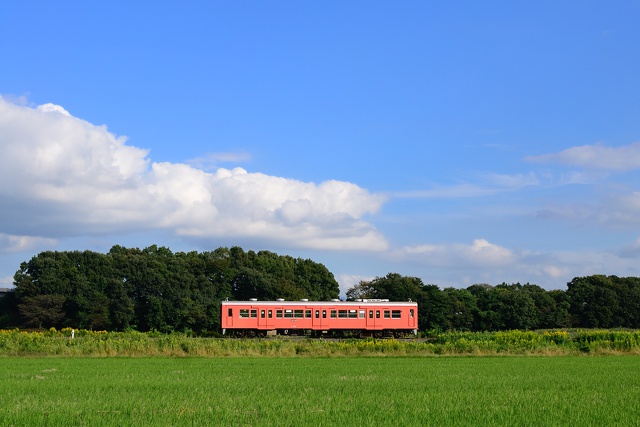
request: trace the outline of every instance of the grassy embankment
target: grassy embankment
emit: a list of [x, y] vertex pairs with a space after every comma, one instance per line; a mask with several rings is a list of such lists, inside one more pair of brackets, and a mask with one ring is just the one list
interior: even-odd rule
[[600, 354], [640, 354], [640, 331], [586, 330], [519, 331], [497, 332], [448, 332], [430, 334], [426, 340], [360, 339], [335, 341], [329, 340], [275, 338], [271, 339], [218, 339], [194, 337], [184, 334], [169, 334], [129, 332], [111, 332], [79, 330], [71, 338], [71, 329], [56, 330], [52, 329], [44, 332], [28, 332], [16, 330], [0, 331], [0, 356], [35, 355], [70, 356], [255, 356], [374, 356], [485, 355], [551, 355]]

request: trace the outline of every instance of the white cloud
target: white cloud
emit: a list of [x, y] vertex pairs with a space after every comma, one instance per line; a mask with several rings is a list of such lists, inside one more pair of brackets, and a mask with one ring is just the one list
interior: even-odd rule
[[339, 284], [340, 290], [340, 296], [345, 297], [348, 290], [357, 284], [362, 281], [370, 281], [376, 278], [370, 275], [364, 276], [365, 275], [344, 274], [340, 274], [336, 276], [336, 280]]
[[65, 116], [71, 117], [71, 114], [61, 106], [50, 103], [49, 103], [38, 106], [37, 109], [38, 111], [47, 112], [45, 113], [53, 112], [61, 114]]
[[492, 185], [507, 190], [511, 189], [516, 190], [522, 189], [523, 187], [536, 186], [541, 184], [540, 178], [534, 173], [508, 174], [489, 173], [485, 175], [485, 180], [489, 182]]
[[501, 283], [529, 282], [540, 285], [548, 289], [562, 288], [575, 277], [597, 274], [615, 274], [621, 276], [638, 276], [637, 260], [640, 255], [640, 239], [619, 251], [595, 250], [553, 251], [545, 252], [541, 251], [519, 250], [502, 246], [483, 239], [477, 239], [469, 244], [457, 243], [408, 246], [395, 250], [392, 255], [397, 262], [412, 263], [427, 271], [428, 277], [421, 277], [427, 283], [435, 283], [441, 286], [465, 287], [475, 283], [488, 283], [494, 285]]
[[394, 196], [400, 198], [414, 198], [437, 199], [448, 199], [459, 198], [478, 197], [496, 194], [498, 190], [492, 187], [486, 187], [479, 185], [465, 183], [448, 186], [440, 185], [436, 185], [429, 189], [410, 191], [400, 192], [394, 193]]
[[611, 147], [600, 144], [577, 146], [555, 153], [527, 157], [525, 160], [536, 163], [555, 163], [565, 166], [583, 168], [579, 170], [569, 170], [559, 175], [557, 179], [551, 179], [558, 186], [577, 184], [588, 185], [585, 189], [566, 192], [564, 198], [547, 198], [546, 205], [538, 210], [537, 216], [541, 218], [570, 220], [576, 223], [607, 226], [616, 228], [635, 227], [640, 223], [640, 194], [635, 187], [635, 180], [629, 179], [630, 173], [625, 176], [616, 176], [611, 172], [630, 172], [640, 168], [640, 141], [625, 146]]
[[612, 194], [603, 196], [593, 197], [593, 200], [587, 202], [561, 203], [550, 204], [537, 212], [537, 217], [542, 219], [559, 220], [568, 220], [575, 224], [605, 225], [610, 228], [621, 229], [628, 228], [633, 229], [637, 228], [640, 223], [640, 192], [633, 192], [629, 194]]
[[[552, 260], [537, 260], [533, 261], [531, 255], [490, 242], [485, 239], [476, 239], [469, 243], [457, 243], [429, 244], [403, 247], [393, 251], [392, 257], [397, 262], [415, 266], [418, 270], [426, 272], [427, 276], [421, 275], [422, 280], [426, 283], [434, 283], [444, 287], [466, 287], [476, 283], [488, 283], [493, 285], [503, 282], [511, 283], [515, 282], [538, 281], [542, 285], [548, 285], [557, 284], [558, 280], [549, 280], [548, 275], [540, 273], [540, 266]], [[530, 268], [534, 263], [537, 268]]]
[[630, 259], [636, 259], [640, 258], [640, 238], [637, 238], [633, 243], [624, 247], [618, 251], [619, 256], [623, 258]]
[[447, 244], [438, 244], [411, 246], [404, 247], [394, 252], [395, 257], [405, 258], [407, 257], [416, 260], [425, 265], [432, 265], [440, 267], [446, 266], [450, 267], [491, 266], [502, 266], [511, 264], [516, 259], [516, 255], [510, 249], [491, 243], [484, 239], [476, 239], [470, 244], [455, 243]]
[[537, 163], [557, 163], [569, 166], [576, 166], [591, 169], [595, 169], [622, 172], [640, 168], [640, 142], [636, 142], [625, 146], [617, 147], [611, 147], [600, 144], [588, 145], [572, 147], [557, 153], [545, 154], [537, 156], [529, 156], [524, 159], [527, 161]]
[[0, 209], [0, 233], [63, 238], [68, 236], [162, 228], [180, 235], [203, 239], [232, 236], [265, 239], [298, 248], [380, 250], [387, 248], [386, 240], [363, 217], [377, 212], [386, 199], [382, 195], [372, 194], [352, 183], [337, 181], [326, 181], [319, 184], [249, 172], [241, 168], [216, 170], [210, 173], [185, 164], [150, 162], [147, 150], [127, 145], [125, 137], [116, 137], [103, 126], [97, 126], [72, 116], [64, 108], [51, 104], [33, 108], [15, 105], [0, 98], [0, 194], [7, 202]]
[[7, 276], [5, 277], [0, 277], [0, 285], [2, 285], [2, 287], [12, 287], [13, 285], [13, 277], [11, 276]]
[[548, 276], [552, 278], [557, 278], [568, 277], [571, 272], [570, 268], [563, 266], [551, 265], [547, 265], [542, 267], [542, 271]]
[[428, 189], [396, 193], [395, 196], [401, 198], [422, 198], [441, 199], [464, 198], [489, 196], [501, 193], [520, 190], [525, 187], [536, 186], [541, 184], [540, 178], [534, 173], [507, 175], [509, 174], [485, 173], [476, 177], [477, 183], [463, 183], [446, 186], [447, 185], [436, 185]]
[[57, 242], [55, 239], [51, 239], [27, 236], [19, 236], [0, 233], [0, 253], [20, 252], [42, 247], [54, 247]]
[[195, 168], [207, 170], [216, 169], [222, 163], [230, 163], [234, 164], [243, 163], [251, 160], [251, 155], [246, 152], [220, 152], [216, 153], [210, 153], [202, 157], [191, 159], [186, 162]]

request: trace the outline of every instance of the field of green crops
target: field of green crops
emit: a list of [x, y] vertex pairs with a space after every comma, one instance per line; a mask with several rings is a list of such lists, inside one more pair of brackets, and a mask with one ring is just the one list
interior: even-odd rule
[[640, 358], [636, 356], [583, 356], [400, 357], [14, 357], [0, 358], [0, 425], [5, 426], [288, 426], [402, 426], [433, 425], [602, 426], [606, 425], [635, 426], [640, 418]]

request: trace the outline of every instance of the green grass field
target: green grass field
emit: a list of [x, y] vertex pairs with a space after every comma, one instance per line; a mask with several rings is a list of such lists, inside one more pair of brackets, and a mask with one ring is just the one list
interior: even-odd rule
[[433, 357], [236, 357], [222, 358], [112, 357], [54, 357], [0, 358], [0, 426], [286, 426], [290, 425], [331, 426], [467, 425], [526, 426], [637, 426], [640, 419], [640, 356], [567, 356]]

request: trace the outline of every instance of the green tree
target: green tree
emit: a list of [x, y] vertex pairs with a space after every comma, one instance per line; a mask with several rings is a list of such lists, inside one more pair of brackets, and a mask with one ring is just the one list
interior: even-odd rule
[[614, 314], [614, 324], [621, 327], [631, 328], [635, 329], [640, 328], [640, 278], [632, 277], [620, 278], [612, 275], [612, 285], [618, 301], [618, 309]]
[[347, 300], [353, 301], [357, 299], [364, 299], [375, 298], [376, 289], [372, 286], [369, 281], [361, 281], [346, 291], [346, 296]]
[[571, 327], [571, 317], [569, 313], [570, 305], [570, 299], [566, 292], [559, 290], [549, 290], [547, 293], [554, 302], [554, 306], [555, 308], [552, 314], [552, 319], [550, 319], [551, 325], [542, 327], [557, 328], [566, 328]]
[[449, 320], [452, 313], [452, 307], [449, 299], [446, 293], [439, 289], [437, 285], [430, 284], [428, 285], [422, 285], [421, 292], [417, 297], [418, 307], [418, 315], [419, 325], [421, 329], [440, 329], [444, 330], [450, 328]]
[[476, 297], [467, 289], [459, 289], [451, 287], [443, 289], [443, 294], [447, 297], [449, 306], [447, 312], [448, 316], [447, 321], [447, 329], [466, 331], [472, 330], [474, 326], [474, 315], [477, 311]]
[[390, 273], [383, 277], [377, 277], [370, 281], [362, 281], [347, 291], [347, 298], [352, 299], [362, 298], [385, 299], [392, 301], [406, 301], [410, 300], [418, 303], [418, 322], [421, 329], [441, 328], [446, 316], [443, 311], [446, 310], [446, 299], [442, 296], [441, 292], [436, 285], [431, 285], [425, 286], [421, 279], [415, 277], [403, 276], [397, 273]]
[[500, 315], [503, 324], [501, 329], [517, 329], [526, 330], [534, 328], [539, 324], [538, 311], [532, 298], [529, 292], [525, 291], [519, 283], [508, 285], [504, 284], [494, 287], [494, 292], [498, 293], [499, 306], [501, 309]]
[[594, 275], [586, 277], [577, 277], [567, 284], [567, 291], [570, 301], [570, 313], [572, 317], [573, 326], [591, 328], [607, 328], [621, 326], [615, 323], [616, 313], [620, 312], [620, 307], [619, 300], [614, 288], [612, 277], [601, 275]]
[[373, 291], [372, 298], [388, 299], [392, 301], [404, 301], [411, 300], [416, 301], [421, 296], [424, 284], [421, 279], [415, 277], [403, 276], [397, 273], [389, 273], [384, 277], [377, 277], [368, 283]]
[[17, 325], [21, 322], [19, 320], [20, 314], [17, 308], [18, 303], [15, 291], [13, 290], [7, 293], [3, 296], [0, 296], [0, 328], [8, 328]]
[[65, 312], [63, 308], [65, 301], [65, 297], [61, 295], [49, 294], [44, 294], [40, 295], [36, 295], [24, 298], [21, 303], [18, 304], [18, 308], [27, 325], [40, 328], [60, 327], [65, 316]]
[[486, 284], [475, 284], [468, 287], [466, 290], [474, 296], [476, 303], [476, 309], [474, 312], [473, 330], [478, 331], [491, 330], [495, 330], [496, 316], [492, 311], [492, 307], [490, 307], [490, 292], [493, 288], [493, 286]]
[[539, 323], [538, 312], [534, 302], [529, 293], [519, 284], [510, 285], [503, 283], [494, 287], [486, 284], [475, 284], [466, 289], [476, 297], [477, 305], [477, 311], [474, 317], [474, 329], [479, 330], [489, 330], [530, 329], [535, 328]]

